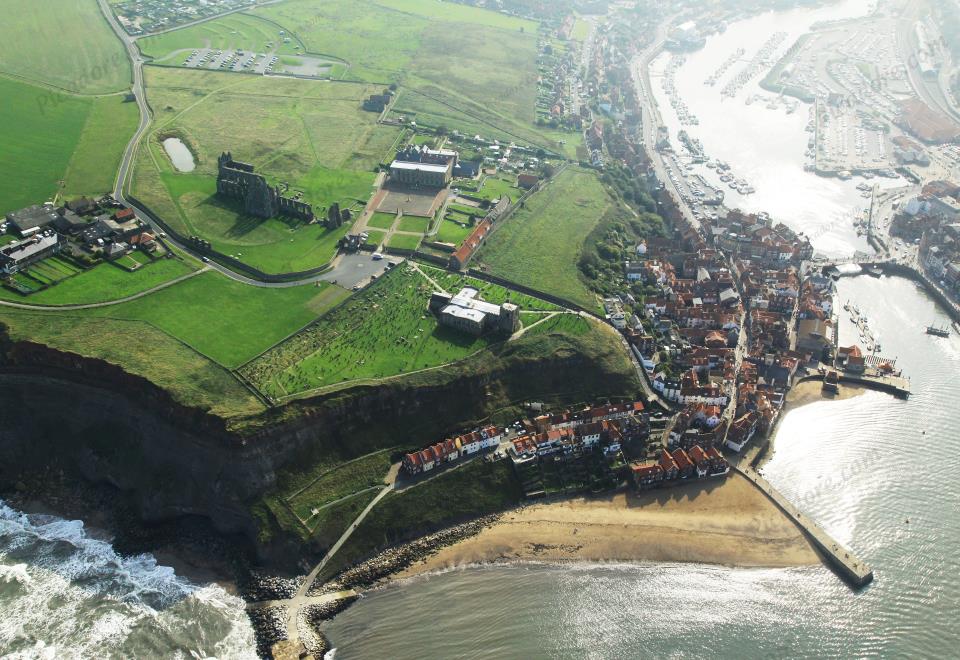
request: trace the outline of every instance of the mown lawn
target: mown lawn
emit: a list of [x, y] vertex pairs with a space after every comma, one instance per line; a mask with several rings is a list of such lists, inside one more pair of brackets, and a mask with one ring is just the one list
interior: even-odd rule
[[[0, 67], [6, 72], [82, 94], [107, 94], [130, 88], [131, 70], [125, 50], [110, 28], [97, 3], [92, 1], [66, 0], [3, 0], [4, 21], [0, 22]], [[50, 109], [56, 99], [51, 96], [44, 108]], [[5, 98], [4, 104], [11, 102]]]
[[[4, 288], [0, 288], [0, 298], [17, 302], [42, 305], [62, 305], [96, 303], [120, 299], [155, 287], [163, 283], [190, 273], [195, 268], [184, 261], [174, 259], [160, 259], [155, 262], [142, 266], [136, 271], [128, 272], [110, 263], [101, 264], [61, 281], [56, 285], [28, 296], [23, 296]], [[49, 263], [49, 258], [40, 264]]]
[[595, 298], [581, 279], [578, 262], [585, 240], [607, 210], [614, 202], [594, 172], [572, 167], [567, 169], [541, 191], [526, 200], [524, 208], [518, 210], [495, 232], [489, 237], [475, 259], [489, 267], [493, 273], [522, 284], [569, 299], [586, 307], [591, 307]]
[[439, 325], [426, 306], [435, 286], [409, 266], [399, 266], [366, 290], [286, 342], [275, 347], [242, 369], [245, 376], [266, 394], [278, 398], [346, 381], [382, 378], [459, 360], [503, 338], [496, 336], [474, 337]]
[[387, 247], [410, 250], [415, 250], [419, 245], [423, 237], [399, 234], [395, 234], [388, 239], [387, 243]]
[[434, 240], [459, 245], [464, 239], [468, 237], [474, 229], [468, 225], [461, 224], [454, 221], [448, 217], [442, 221]]
[[386, 230], [391, 228], [397, 216], [394, 214], [379, 212], [374, 212], [367, 222], [367, 226]]
[[398, 226], [399, 231], [422, 233], [426, 233], [430, 224], [430, 219], [421, 217], [411, 216], [402, 217]]

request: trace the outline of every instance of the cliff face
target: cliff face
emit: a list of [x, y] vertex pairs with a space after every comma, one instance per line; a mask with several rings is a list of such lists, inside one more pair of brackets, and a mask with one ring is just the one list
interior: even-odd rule
[[[23, 470], [45, 466], [53, 455], [91, 481], [109, 483], [126, 493], [145, 521], [158, 521], [186, 515], [205, 516], [219, 532], [240, 532], [255, 542], [258, 528], [250, 504], [276, 485], [279, 470], [309, 463], [325, 455], [347, 458], [392, 446], [419, 446], [524, 400], [586, 400], [605, 395], [630, 394], [636, 390], [630, 371], [605, 367], [612, 355], [586, 355], [571, 344], [559, 342], [548, 356], [519, 344], [451, 369], [295, 402], [232, 426], [213, 414], [180, 405], [167, 393], [145, 379], [128, 374], [115, 365], [27, 342], [0, 344], [0, 481], [12, 485]], [[259, 548], [265, 556], [272, 554], [268, 548]]]

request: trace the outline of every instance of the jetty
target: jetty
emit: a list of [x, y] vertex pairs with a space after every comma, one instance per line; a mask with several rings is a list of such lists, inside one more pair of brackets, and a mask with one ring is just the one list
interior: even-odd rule
[[872, 582], [874, 576], [871, 568], [855, 555], [853, 551], [843, 546], [812, 520], [791, 503], [746, 461], [741, 461], [733, 467], [758, 488], [786, 515], [799, 527], [836, 572], [851, 586], [858, 589]]

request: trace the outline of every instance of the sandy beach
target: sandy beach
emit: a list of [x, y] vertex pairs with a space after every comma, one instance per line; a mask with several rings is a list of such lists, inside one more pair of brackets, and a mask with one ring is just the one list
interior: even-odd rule
[[507, 561], [680, 561], [742, 566], [784, 567], [819, 563], [818, 556], [796, 526], [788, 519], [752, 485], [735, 472], [727, 477], [639, 494], [621, 492], [594, 498], [576, 498], [549, 503], [530, 505], [505, 514], [499, 522], [477, 535], [445, 548], [399, 574], [400, 578], [468, 564]]
[[790, 409], [797, 408], [804, 405], [821, 401], [837, 401], [849, 399], [863, 394], [867, 389], [855, 385], [841, 384], [839, 393], [833, 394], [823, 392], [821, 381], [806, 381], [798, 383], [791, 388], [786, 398], [786, 406], [784, 413]]

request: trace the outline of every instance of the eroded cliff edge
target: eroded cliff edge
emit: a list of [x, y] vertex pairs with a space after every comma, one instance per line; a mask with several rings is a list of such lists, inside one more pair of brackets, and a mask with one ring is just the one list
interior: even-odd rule
[[13, 342], [0, 327], [0, 485], [13, 485], [22, 473], [41, 469], [52, 461], [75, 468], [76, 478], [115, 486], [144, 522], [153, 523], [190, 515], [200, 516], [219, 532], [243, 534], [256, 548], [260, 559], [268, 563], [292, 565], [299, 555], [323, 552], [284, 532], [263, 535], [264, 521], [253, 512], [259, 499], [277, 485], [278, 474], [332, 455], [347, 459], [387, 447], [407, 446], [414, 449], [492, 416], [510, 415], [523, 401], [574, 402], [634, 395], [637, 390], [636, 374], [614, 337], [605, 333], [583, 337], [544, 335], [505, 344], [451, 367], [292, 402], [248, 417], [225, 419], [180, 401], [145, 378], [129, 374], [116, 365], [27, 341]]

